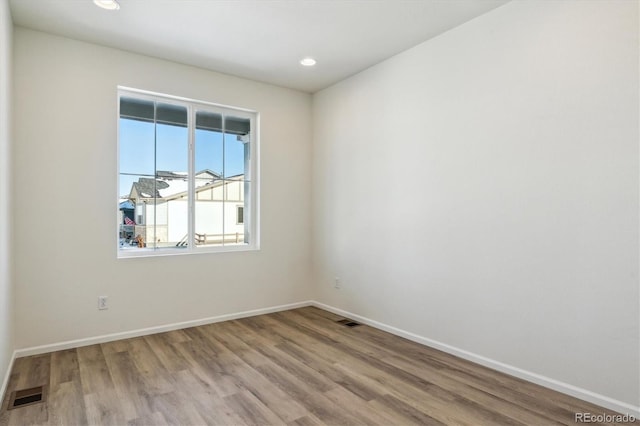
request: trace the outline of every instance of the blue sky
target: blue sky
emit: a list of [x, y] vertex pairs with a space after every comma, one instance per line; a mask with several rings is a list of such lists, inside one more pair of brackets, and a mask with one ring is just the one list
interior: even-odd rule
[[[188, 172], [188, 128], [161, 124], [156, 124], [154, 136], [154, 123], [125, 119], [120, 119], [120, 173], [130, 173], [136, 176], [120, 175], [119, 195], [124, 195], [129, 193], [132, 183], [142, 176], [154, 176], [156, 171]], [[228, 177], [244, 173], [244, 144], [234, 135], [205, 130], [196, 130], [195, 137], [195, 165], [196, 171], [208, 169]]]

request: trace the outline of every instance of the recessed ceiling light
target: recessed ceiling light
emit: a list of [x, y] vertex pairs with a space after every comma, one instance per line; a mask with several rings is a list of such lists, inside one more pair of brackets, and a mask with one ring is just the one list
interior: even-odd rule
[[116, 0], [93, 0], [94, 4], [104, 9], [111, 10], [117, 10], [121, 7], [120, 6]]
[[313, 66], [316, 64], [316, 60], [312, 58], [308, 57], [301, 60], [300, 59], [300, 64], [304, 66], [309, 67]]

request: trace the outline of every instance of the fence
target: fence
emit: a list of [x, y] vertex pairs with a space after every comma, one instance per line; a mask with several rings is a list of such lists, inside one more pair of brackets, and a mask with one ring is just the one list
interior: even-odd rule
[[[237, 233], [223, 234], [204, 234], [194, 233], [194, 241], [196, 246], [205, 245], [216, 245], [234, 243], [244, 243], [244, 234], [236, 232]], [[187, 244], [188, 235], [186, 235], [175, 245], [179, 247], [188, 245]]]

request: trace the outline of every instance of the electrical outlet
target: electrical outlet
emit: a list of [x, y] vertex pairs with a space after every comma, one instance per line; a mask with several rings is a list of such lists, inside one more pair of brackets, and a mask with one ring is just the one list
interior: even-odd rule
[[104, 310], [108, 309], [108, 297], [106, 296], [99, 296], [98, 299], [98, 309], [100, 310]]
[[342, 287], [342, 282], [340, 277], [335, 277], [334, 286], [335, 289], [341, 289]]

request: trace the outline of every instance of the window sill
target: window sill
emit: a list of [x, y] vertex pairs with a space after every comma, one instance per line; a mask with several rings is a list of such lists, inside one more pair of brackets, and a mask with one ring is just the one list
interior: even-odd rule
[[139, 258], [172, 256], [195, 255], [217, 253], [248, 252], [249, 251], [259, 251], [260, 247], [245, 245], [227, 245], [227, 246], [203, 248], [191, 249], [168, 248], [164, 249], [146, 249], [135, 248], [123, 250], [119, 248], [117, 250], [117, 258], [122, 259]]

